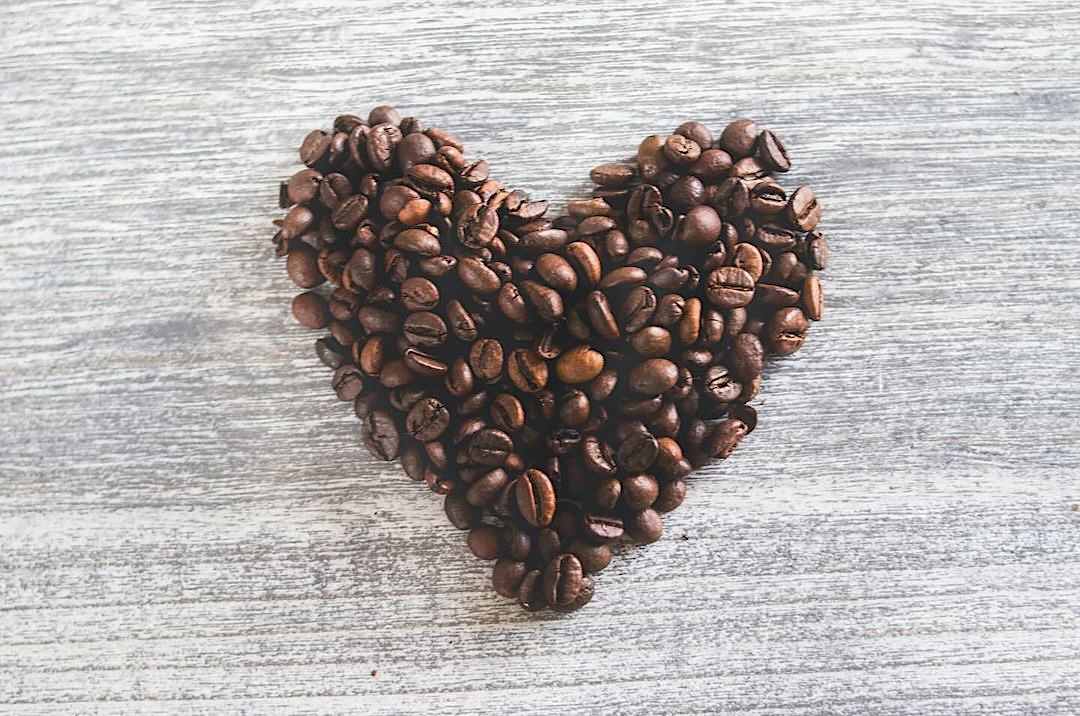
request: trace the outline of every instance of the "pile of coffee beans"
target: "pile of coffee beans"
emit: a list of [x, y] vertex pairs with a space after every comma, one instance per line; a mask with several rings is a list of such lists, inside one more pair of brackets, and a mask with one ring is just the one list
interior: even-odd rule
[[714, 458], [726, 459], [758, 420], [749, 402], [758, 392], [765, 357], [795, 353], [824, 309], [818, 270], [826, 268], [827, 241], [817, 228], [822, 209], [808, 186], [789, 192], [773, 179], [791, 166], [780, 138], [745, 118], [730, 123], [717, 135], [699, 121], [682, 124], [671, 134], [645, 137], [634, 161], [604, 164], [592, 169], [593, 197], [569, 202], [567, 215], [546, 219], [547, 204], [490, 177], [487, 162], [468, 159], [458, 138], [380, 105], [366, 117], [339, 115], [330, 131], [312, 130], [298, 150], [305, 167], [280, 186], [280, 207], [288, 209], [273, 240], [291, 278], [304, 292], [293, 298], [292, 311], [301, 325], [327, 331], [314, 345], [319, 359], [334, 371], [331, 385], [340, 400], [353, 402], [367, 448], [382, 460], [400, 460], [406, 475], [444, 496], [448, 520], [468, 534], [468, 547], [480, 559], [494, 561], [493, 589], [530, 610], [574, 611], [592, 599], [595, 575], [609, 564], [616, 541], [654, 542], [662, 535], [662, 515], [682, 504], [690, 470]]

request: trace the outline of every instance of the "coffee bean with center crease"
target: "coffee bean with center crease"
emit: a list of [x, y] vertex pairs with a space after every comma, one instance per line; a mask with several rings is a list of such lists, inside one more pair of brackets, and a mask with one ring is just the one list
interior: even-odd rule
[[447, 326], [440, 316], [430, 311], [418, 311], [408, 315], [402, 326], [402, 331], [405, 338], [411, 345], [433, 347], [437, 347], [446, 342], [448, 334]]
[[620, 467], [629, 472], [640, 472], [648, 469], [656, 459], [658, 452], [658, 444], [656, 438], [651, 434], [642, 430], [633, 432], [620, 443], [617, 453], [617, 461]]
[[815, 228], [819, 222], [822, 214], [821, 208], [813, 191], [808, 187], [804, 186], [798, 188], [791, 196], [786, 209], [786, 216], [791, 225], [803, 231], [809, 231]]
[[755, 280], [747, 271], [733, 266], [726, 266], [712, 270], [706, 278], [706, 293], [709, 300], [715, 305], [724, 309], [731, 309], [747, 305], [753, 299], [755, 287]]
[[509, 393], [500, 393], [494, 400], [491, 408], [492, 422], [499, 428], [509, 432], [518, 430], [524, 426], [526, 418], [526, 412], [520, 400], [515, 396]]
[[583, 576], [583, 568], [578, 558], [572, 554], [564, 553], [553, 557], [544, 570], [543, 585], [546, 601], [551, 605], [565, 606], [571, 604], [577, 597], [582, 584]]
[[484, 428], [473, 435], [470, 440], [467, 454], [470, 459], [477, 464], [495, 467], [501, 466], [505, 462], [508, 455], [513, 451], [514, 445], [512, 439], [503, 431], [492, 428]]
[[803, 308], [807, 317], [813, 320], [821, 320], [824, 308], [824, 295], [820, 280], [816, 275], [810, 275], [806, 280], [802, 289], [801, 299]]
[[774, 353], [778, 355], [788, 355], [797, 351], [802, 345], [805, 339], [808, 326], [807, 318], [799, 308], [790, 307], [780, 309], [769, 318], [767, 331], [770, 344]]
[[587, 296], [585, 306], [589, 320], [597, 335], [609, 340], [613, 340], [619, 337], [619, 328], [609, 303], [605, 294], [600, 291], [593, 291]]
[[431, 311], [438, 305], [440, 294], [436, 285], [427, 278], [419, 277], [412, 277], [407, 279], [402, 283], [400, 293], [402, 305], [409, 311]]
[[511, 352], [507, 362], [507, 374], [514, 386], [519, 390], [526, 393], [534, 393], [544, 388], [548, 381], [548, 369], [546, 361], [531, 349], [516, 349]]
[[764, 349], [758, 336], [748, 333], [742, 333], [733, 340], [730, 355], [730, 367], [734, 375], [743, 382], [754, 379], [761, 373], [764, 357]]
[[408, 413], [405, 420], [406, 428], [410, 435], [419, 441], [426, 442], [437, 439], [444, 433], [449, 425], [451, 417], [449, 411], [437, 398], [429, 397], [416, 403]]
[[524, 520], [533, 526], [542, 526], [550, 523], [554, 515], [556, 498], [555, 491], [548, 476], [543, 472], [534, 468], [530, 468], [523, 473], [516, 483], [515, 493], [518, 509]]
[[493, 381], [501, 375], [504, 367], [504, 352], [502, 344], [497, 340], [490, 338], [484, 338], [475, 342], [469, 350], [469, 364], [475, 376], [482, 381]]
[[369, 412], [362, 424], [362, 433], [363, 439], [371, 453], [380, 459], [390, 461], [398, 458], [400, 441], [398, 429], [396, 423], [389, 413], [379, 410]]

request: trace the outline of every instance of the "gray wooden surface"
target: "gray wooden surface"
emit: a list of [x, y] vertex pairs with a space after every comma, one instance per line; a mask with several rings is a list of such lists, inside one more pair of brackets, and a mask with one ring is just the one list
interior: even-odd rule
[[[0, 4], [0, 712], [156, 712], [426, 713], [1073, 714], [1080, 712], [1080, 46], [1080, 11], [1073, 0], [959, 3], [834, 1], [780, 6], [753, 2], [391, 3], [34, 0]], [[364, 454], [349, 407], [335, 402], [306, 333], [287, 316], [292, 289], [268, 242], [277, 182], [296, 168], [292, 148], [310, 127], [387, 100], [460, 135], [498, 176], [558, 202], [581, 193], [592, 164], [631, 153], [639, 138], [695, 117], [715, 125], [750, 114], [783, 135], [797, 164], [791, 180], [813, 184], [825, 204], [833, 252], [826, 315], [802, 353], [771, 368], [760, 400], [761, 427], [725, 464], [700, 472], [660, 543], [625, 553], [600, 577], [596, 601], [572, 618], [531, 617], [489, 591], [488, 566], [474, 560], [430, 493]]]

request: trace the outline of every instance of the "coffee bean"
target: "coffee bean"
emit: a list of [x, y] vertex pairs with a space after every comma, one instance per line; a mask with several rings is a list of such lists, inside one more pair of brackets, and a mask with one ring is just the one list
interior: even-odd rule
[[547, 602], [544, 595], [543, 582], [543, 573], [537, 568], [526, 573], [520, 584], [516, 595], [519, 603], [526, 610], [532, 612], [540, 611], [547, 607]]
[[626, 184], [633, 180], [637, 174], [637, 167], [630, 164], [611, 163], [597, 166], [590, 171], [590, 179], [595, 183], [604, 186], [621, 186]]
[[727, 459], [746, 433], [747, 427], [742, 421], [735, 419], [729, 419], [718, 422], [708, 439], [708, 452], [714, 459]]
[[802, 289], [801, 304], [807, 317], [813, 320], [821, 320], [824, 308], [824, 298], [823, 291], [820, 280], [816, 275], [811, 275], [807, 277]]
[[784, 287], [769, 284], [759, 283], [756, 288], [755, 298], [761, 305], [773, 307], [782, 306], [791, 306], [797, 304], [800, 297], [799, 293], [790, 289]]
[[[502, 536], [499, 529], [491, 525], [480, 525], [470, 530], [467, 540], [470, 551], [478, 558], [484, 560], [495, 560], [502, 550]], [[422, 135], [409, 135], [413, 136], [424, 136]]]
[[648, 279], [648, 275], [642, 268], [635, 266], [624, 266], [613, 270], [608, 273], [602, 278], [598, 284], [599, 288], [605, 290], [626, 286], [633, 286], [644, 283]]
[[751, 274], [744, 270], [733, 266], [728, 266], [715, 269], [708, 274], [706, 281], [706, 292], [709, 299], [714, 305], [724, 309], [731, 309], [744, 306], [750, 302], [754, 295], [755, 280]]
[[498, 559], [494, 567], [492, 581], [495, 592], [501, 596], [509, 598], [516, 598], [518, 589], [522, 582], [528, 570], [524, 562], [511, 559]]
[[798, 242], [798, 236], [792, 231], [773, 225], [763, 225], [757, 229], [754, 237], [755, 241], [769, 249], [780, 251], [788, 251], [796, 247]]
[[761, 372], [764, 356], [764, 350], [758, 336], [748, 333], [742, 333], [734, 339], [730, 354], [730, 367], [734, 375], [743, 382], [757, 377]]
[[776, 134], [769, 130], [763, 130], [756, 140], [757, 155], [773, 170], [779, 172], [787, 172], [791, 166], [786, 149]]
[[484, 338], [475, 342], [469, 350], [469, 363], [475, 376], [483, 381], [494, 381], [502, 374], [504, 363], [504, 356], [503, 347], [496, 339]]
[[728, 403], [737, 399], [742, 390], [742, 385], [734, 377], [725, 365], [716, 365], [711, 367], [705, 372], [703, 387], [708, 397], [719, 403]]
[[475, 321], [470, 313], [464, 307], [458, 299], [451, 299], [446, 306], [446, 313], [450, 329], [460, 341], [471, 342], [477, 339], [478, 331]]
[[327, 303], [321, 295], [310, 292], [306, 292], [297, 295], [292, 301], [292, 312], [298, 323], [309, 328], [323, 328], [327, 326], [330, 320]]
[[309, 247], [301, 246], [290, 250], [286, 260], [286, 267], [289, 277], [296, 285], [306, 289], [315, 287], [323, 283], [325, 279], [318, 267], [316, 259], [317, 253]]
[[630, 344], [638, 354], [646, 358], [658, 358], [664, 356], [671, 350], [672, 338], [670, 331], [658, 326], [649, 326], [630, 336]]
[[363, 439], [370, 452], [379, 459], [390, 461], [398, 458], [400, 441], [397, 425], [391, 416], [384, 411], [375, 410], [368, 413], [362, 424], [362, 433]]
[[524, 426], [526, 418], [526, 412], [520, 400], [515, 396], [509, 393], [501, 393], [494, 399], [491, 410], [493, 423], [502, 430], [509, 432], [515, 431]]
[[721, 217], [728, 218], [740, 216], [749, 208], [750, 197], [747, 185], [740, 179], [736, 177], [730, 177], [720, 183], [717, 187], [710, 203]]
[[658, 444], [656, 439], [652, 434], [642, 431], [638, 431], [631, 434], [619, 444], [616, 459], [619, 466], [629, 472], [640, 472], [648, 469], [656, 459], [658, 452]]
[[769, 319], [767, 332], [770, 344], [774, 353], [778, 355], [788, 355], [797, 351], [802, 345], [805, 339], [808, 326], [806, 318], [802, 311], [797, 308], [781, 308]]
[[609, 340], [613, 340], [619, 337], [619, 328], [605, 294], [600, 291], [593, 291], [586, 298], [585, 307], [590, 323], [598, 335]]
[[604, 368], [604, 355], [587, 345], [578, 345], [563, 352], [556, 362], [556, 371], [559, 379], [563, 382], [569, 384], [587, 383], [597, 377]]
[[578, 558], [574, 554], [564, 553], [554, 556], [544, 570], [543, 581], [544, 596], [548, 604], [553, 605], [566, 606], [574, 602], [581, 588], [583, 577], [583, 568]]
[[660, 493], [660, 486], [656, 478], [648, 474], [638, 474], [622, 479], [622, 494], [623, 502], [627, 508], [636, 511], [643, 510], [653, 505]]
[[448, 335], [448, 330], [446, 324], [440, 316], [430, 311], [417, 311], [409, 314], [402, 326], [403, 335], [409, 344], [416, 346], [437, 347], [446, 342]]
[[602, 277], [602, 266], [601, 261], [594, 248], [583, 242], [573, 242], [567, 246], [566, 252], [577, 265], [579, 274], [589, 285], [595, 285], [599, 283]]
[[660, 297], [657, 304], [657, 308], [653, 316], [653, 323], [662, 326], [671, 326], [681, 321], [685, 307], [685, 299], [677, 294], [668, 294]]
[[564, 306], [562, 298], [558, 291], [542, 284], [529, 280], [522, 282], [521, 288], [527, 300], [542, 320], [549, 323], [561, 320], [564, 315]]
[[610, 445], [593, 435], [588, 435], [581, 443], [582, 461], [586, 468], [595, 474], [605, 476], [613, 476], [617, 469], [613, 452]]
[[679, 507], [684, 501], [686, 494], [686, 483], [680, 479], [676, 479], [663, 483], [660, 487], [659, 493], [651, 508], [660, 513], [667, 513]]
[[316, 354], [320, 361], [329, 368], [336, 369], [348, 361], [350, 357], [345, 348], [335, 338], [322, 338], [316, 341]]
[[440, 296], [437, 286], [427, 278], [419, 277], [412, 277], [407, 279], [402, 283], [400, 293], [402, 305], [409, 311], [431, 311], [437, 307]]
[[634, 540], [642, 544], [649, 544], [659, 540], [663, 532], [663, 522], [659, 513], [652, 508], [632, 512], [625, 517], [623, 523], [626, 534]]
[[798, 188], [791, 196], [786, 209], [786, 217], [791, 225], [803, 231], [809, 231], [815, 228], [820, 220], [822, 211], [814, 193], [809, 187], [804, 186]]
[[468, 457], [477, 464], [495, 467], [501, 466], [505, 462], [507, 457], [513, 450], [513, 442], [507, 434], [500, 430], [489, 428], [484, 428], [472, 435], [469, 442]]
[[617, 516], [600, 514], [585, 514], [582, 519], [582, 534], [588, 539], [595, 543], [602, 544], [616, 540], [623, 536], [624, 532], [623, 520]]
[[696, 161], [700, 156], [701, 152], [701, 148], [694, 140], [680, 134], [672, 134], [666, 139], [663, 152], [666, 159], [671, 163], [677, 165], [689, 165]]
[[573, 293], [577, 287], [577, 274], [569, 261], [557, 254], [551, 253], [545, 253], [537, 258], [535, 264], [536, 272], [543, 281], [555, 290], [564, 293]]
[[534, 468], [530, 468], [523, 473], [516, 483], [515, 494], [518, 508], [523, 519], [530, 524], [536, 526], [542, 526], [551, 522], [555, 509], [555, 491], [547, 475], [543, 472]]
[[639, 146], [636, 159], [639, 173], [643, 180], [647, 181], [652, 179], [667, 167], [668, 163], [665, 152], [665, 137], [658, 135], [651, 135], [643, 140]]
[[510, 480], [504, 468], [496, 468], [484, 473], [471, 484], [465, 494], [467, 503], [477, 507], [487, 506], [492, 504]]
[[758, 127], [754, 121], [749, 119], [739, 119], [728, 124], [722, 132], [719, 141], [720, 147], [727, 151], [734, 157], [743, 157], [749, 155], [753, 152], [759, 132]]
[[437, 439], [445, 432], [449, 425], [451, 417], [449, 411], [437, 398], [429, 397], [416, 403], [408, 413], [405, 421], [406, 429], [411, 436], [420, 441], [425, 442]]
[[401, 230], [393, 239], [393, 246], [398, 249], [425, 257], [434, 257], [441, 253], [442, 247], [437, 235], [421, 227]]
[[815, 270], [823, 270], [827, 268], [828, 250], [828, 242], [825, 236], [820, 232], [815, 230], [807, 234], [806, 241], [806, 255], [809, 266]]
[[534, 393], [547, 386], [548, 376], [547, 362], [531, 349], [515, 349], [510, 354], [507, 364], [507, 374], [514, 386], [519, 390], [526, 393]]

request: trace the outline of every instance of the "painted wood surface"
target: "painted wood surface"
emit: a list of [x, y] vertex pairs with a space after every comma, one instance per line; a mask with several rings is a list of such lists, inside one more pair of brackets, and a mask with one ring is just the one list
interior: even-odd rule
[[[748, 2], [400, 3], [33, 0], [0, 4], [0, 681], [0, 711], [14, 713], [152, 712], [426, 713], [1073, 714], [1080, 712], [1080, 97], [1080, 8], [1069, 0], [963, 3], [830, 1], [782, 6]], [[504, 179], [557, 202], [582, 194], [591, 165], [630, 154], [640, 137], [696, 117], [715, 126], [749, 114], [783, 135], [797, 166], [790, 179], [818, 189], [832, 246], [825, 316], [800, 354], [770, 367], [758, 406], [763, 422], [728, 462], [699, 472], [659, 544], [626, 551], [599, 579], [595, 602], [572, 618], [532, 617], [490, 592], [487, 565], [474, 560], [430, 493], [364, 454], [349, 407], [335, 402], [306, 332], [288, 318], [291, 288], [269, 242], [277, 182], [297, 167], [293, 148], [308, 129], [387, 100], [457, 134]]]

